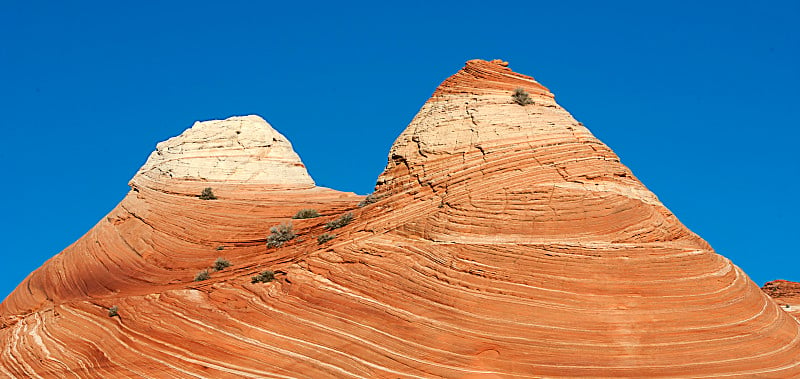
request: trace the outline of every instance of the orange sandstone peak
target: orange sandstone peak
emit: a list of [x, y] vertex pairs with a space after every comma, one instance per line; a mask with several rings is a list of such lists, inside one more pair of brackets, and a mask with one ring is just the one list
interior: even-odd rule
[[482, 95], [493, 94], [502, 96], [517, 88], [522, 88], [533, 95], [549, 98], [553, 97], [549, 90], [537, 82], [531, 77], [513, 72], [508, 66], [508, 62], [497, 59], [490, 61], [476, 59], [468, 61], [463, 69], [443, 82], [434, 93], [432, 99], [433, 100], [448, 94], [459, 94], [463, 95], [478, 94]]
[[[208, 131], [191, 131], [159, 147], [131, 183], [133, 189], [119, 206], [85, 236], [34, 272], [0, 306], [0, 374], [10, 377], [178, 376], [183, 377], [416, 377], [800, 377], [800, 326], [739, 269], [686, 227], [624, 166], [613, 152], [556, 103], [549, 91], [531, 78], [511, 71], [506, 62], [474, 60], [442, 83], [391, 147], [386, 168], [378, 179], [374, 194], [358, 206], [361, 197], [315, 186], [291, 148], [256, 120], [260, 142], [237, 147], [237, 120], [214, 121]], [[264, 246], [272, 225], [291, 222], [297, 237], [271, 249]], [[234, 264], [197, 283], [193, 274], [210, 267], [217, 256]], [[318, 210], [322, 217], [294, 221], [291, 216], [304, 207]], [[533, 104], [519, 105], [511, 96], [516, 87], [529, 92]], [[275, 273], [275, 281], [263, 283], [250, 279], [267, 268]], [[195, 194], [210, 185], [219, 199], [201, 200]], [[354, 220], [334, 230], [331, 223], [350, 211]], [[259, 174], [274, 164], [283, 174], [276, 177]]]

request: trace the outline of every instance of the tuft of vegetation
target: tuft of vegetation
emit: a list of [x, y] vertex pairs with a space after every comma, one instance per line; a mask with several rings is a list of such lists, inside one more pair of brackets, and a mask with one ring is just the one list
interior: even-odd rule
[[197, 282], [207, 280], [211, 278], [209, 270], [205, 269], [196, 274], [194, 281]]
[[335, 234], [323, 233], [324, 234], [318, 236], [317, 239], [319, 245], [323, 244], [334, 239], [336, 236]]
[[205, 188], [204, 188], [199, 196], [200, 200], [214, 200], [218, 198], [214, 195], [211, 187], [207, 187]]
[[118, 306], [115, 305], [108, 308], [108, 316], [111, 317], [115, 317], [119, 316], [118, 311]]
[[353, 216], [351, 212], [347, 212], [349, 213], [344, 214], [335, 220], [326, 223], [325, 228], [331, 230], [335, 229], [340, 228], [348, 224], [353, 220]]
[[215, 261], [213, 265], [213, 269], [217, 271], [220, 271], [226, 268], [231, 266], [231, 263], [227, 260], [221, 257], [218, 257]]
[[378, 201], [380, 199], [373, 193], [368, 195], [362, 200], [362, 201], [358, 203], [358, 207], [363, 207], [367, 205], [372, 204]]
[[226, 249], [225, 248], [225, 246], [221, 246], [223, 245], [219, 246], [215, 249], [219, 251]]
[[295, 219], [304, 219], [315, 218], [320, 216], [318, 212], [314, 209], [302, 209], [296, 213], [292, 218]]
[[266, 270], [251, 278], [251, 283], [267, 283], [272, 281], [275, 279], [275, 275], [274, 271], [270, 270]]
[[285, 242], [289, 241], [296, 237], [295, 233], [293, 232], [291, 223], [286, 223], [274, 226], [270, 229], [271, 233], [267, 238], [267, 247], [271, 248], [278, 247], [282, 246]]
[[512, 97], [517, 104], [523, 106], [533, 104], [533, 100], [530, 98], [529, 93], [522, 88], [519, 87], [514, 90]]

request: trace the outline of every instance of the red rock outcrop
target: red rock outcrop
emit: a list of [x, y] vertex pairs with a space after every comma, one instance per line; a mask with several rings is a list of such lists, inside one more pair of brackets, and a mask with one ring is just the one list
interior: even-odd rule
[[[234, 149], [228, 124], [219, 143], [200, 143], [202, 159], [196, 159], [198, 143], [173, 145], [177, 155], [164, 160], [157, 152], [131, 182], [133, 190], [113, 212], [86, 235], [35, 272], [2, 304], [0, 374], [12, 377], [120, 376], [239, 377], [792, 377], [800, 376], [800, 325], [757, 287], [743, 272], [679, 222], [620, 162], [618, 157], [556, 103], [552, 94], [532, 78], [512, 72], [504, 61], [475, 61], [442, 83], [390, 149], [389, 161], [365, 207], [356, 207], [361, 197], [312, 186], [286, 149], [275, 159], [297, 179], [277, 183], [270, 175], [251, 182], [234, 173], [239, 164], [215, 164], [220, 149]], [[278, 248], [264, 248], [269, 227], [288, 220], [300, 208], [317, 208], [323, 217], [292, 221], [299, 237]], [[234, 266], [211, 274], [211, 280], [192, 282], [193, 275], [221, 255]], [[351, 211], [355, 220], [340, 229], [326, 231], [325, 223]], [[263, 269], [276, 270], [277, 281], [251, 284], [250, 277]], [[525, 106], [514, 103], [511, 93], [521, 86], [534, 102]], [[219, 199], [206, 201], [195, 198], [203, 187], [212, 187]], [[335, 239], [320, 244], [315, 238], [325, 232], [337, 234]], [[108, 317], [107, 308], [117, 305], [119, 317]], [[260, 153], [235, 155], [270, 156], [258, 142]], [[251, 159], [237, 160], [252, 172]], [[187, 157], [202, 163], [196, 172]]]
[[775, 280], [766, 283], [761, 289], [777, 302], [782, 309], [797, 319], [800, 319], [800, 283], [784, 280]]

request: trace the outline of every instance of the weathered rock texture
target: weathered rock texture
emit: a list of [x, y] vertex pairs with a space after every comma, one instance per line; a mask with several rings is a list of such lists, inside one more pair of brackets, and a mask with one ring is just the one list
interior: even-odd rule
[[800, 319], [800, 283], [783, 280], [775, 280], [767, 283], [761, 289], [776, 301], [782, 309], [797, 319]]
[[220, 183], [227, 185], [265, 185], [272, 188], [305, 189], [314, 187], [314, 182], [308, 174], [298, 155], [294, 151], [289, 141], [259, 116], [245, 116], [197, 123], [180, 135], [158, 144], [155, 150], [130, 183], [133, 188], [148, 187], [159, 190], [180, 191], [195, 195], [198, 184], [210, 186]]
[[[800, 375], [800, 324], [784, 312], [738, 268], [680, 223], [620, 162], [617, 156], [555, 102], [552, 93], [529, 77], [512, 72], [504, 62], [473, 61], [442, 84], [391, 148], [387, 168], [379, 178], [372, 204], [357, 208], [360, 197], [310, 186], [293, 155], [285, 151], [275, 160], [293, 169], [290, 181], [251, 183], [234, 168], [217, 166], [205, 147], [200, 169], [183, 157], [195, 159], [188, 146], [169, 158], [156, 154], [132, 181], [133, 192], [92, 231], [31, 275], [0, 307], [3, 316], [1, 374], [19, 377], [163, 376], [198, 377], [590, 377], [794, 377]], [[293, 222], [299, 237], [279, 248], [265, 249], [264, 242], [270, 226], [285, 221], [300, 208], [316, 208], [323, 217]], [[350, 210], [355, 221], [335, 231], [336, 239], [320, 245], [315, 238], [324, 232], [324, 223]], [[193, 275], [221, 255], [235, 264], [202, 282], [191, 282]], [[249, 277], [266, 268], [278, 271], [276, 282], [251, 284]], [[193, 197], [212, 179], [219, 200], [205, 201]], [[519, 86], [528, 91], [535, 103], [521, 107], [510, 95]], [[106, 307], [118, 305], [120, 317], [108, 317]], [[233, 147], [230, 133], [220, 144]]]

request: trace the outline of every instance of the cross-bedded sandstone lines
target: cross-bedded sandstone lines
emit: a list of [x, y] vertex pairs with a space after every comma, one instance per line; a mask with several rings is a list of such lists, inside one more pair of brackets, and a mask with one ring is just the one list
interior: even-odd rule
[[[741, 270], [680, 223], [610, 150], [555, 102], [553, 95], [534, 79], [511, 71], [503, 61], [475, 61], [442, 83], [390, 149], [388, 163], [368, 201], [362, 197], [315, 186], [288, 142], [258, 117], [244, 117], [201, 123], [161, 145], [131, 182], [132, 190], [119, 206], [86, 235], [31, 275], [0, 307], [3, 318], [0, 340], [0, 375], [11, 377], [253, 377], [453, 378], [498, 377], [800, 377], [800, 325], [757, 287]], [[296, 237], [265, 247], [270, 228], [289, 222]], [[222, 255], [234, 264], [195, 283], [192, 277]], [[511, 98], [517, 87], [527, 92], [533, 103], [524, 105]], [[315, 209], [320, 217], [291, 219], [301, 209]], [[202, 201], [197, 195], [208, 186], [218, 199]], [[266, 269], [275, 274], [266, 280], [250, 280]], [[328, 224], [350, 213], [349, 222]], [[108, 317], [111, 306], [117, 306], [117, 316]], [[324, 232], [337, 236], [321, 243]]]

